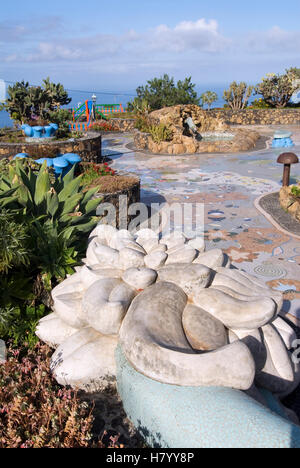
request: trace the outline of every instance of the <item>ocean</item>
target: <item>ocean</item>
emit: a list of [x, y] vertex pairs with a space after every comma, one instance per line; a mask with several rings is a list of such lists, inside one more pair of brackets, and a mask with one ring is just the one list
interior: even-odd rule
[[[129, 92], [101, 93], [94, 92], [97, 96], [97, 104], [122, 104], [125, 108], [128, 102], [134, 98], [134, 91], [127, 91]], [[218, 96], [218, 101], [211, 107], [223, 107], [225, 102], [223, 99], [223, 91], [228, 88], [228, 84], [226, 85], [206, 85], [196, 86], [196, 90], [199, 96], [203, 93], [208, 90], [216, 92]], [[88, 98], [90, 101], [93, 92], [76, 91], [72, 90], [73, 91], [69, 90], [69, 95], [72, 99], [72, 100], [68, 107], [76, 107], [80, 103], [84, 103]], [[7, 112], [1, 110], [0, 115], [0, 128], [6, 126], [12, 126], [13, 122], [11, 121]]]

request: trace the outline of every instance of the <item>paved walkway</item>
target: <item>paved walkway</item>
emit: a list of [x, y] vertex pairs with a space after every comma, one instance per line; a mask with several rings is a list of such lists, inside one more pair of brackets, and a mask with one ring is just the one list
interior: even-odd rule
[[[263, 194], [280, 190], [283, 168], [275, 162], [282, 150], [272, 150], [268, 148], [256, 152], [227, 155], [196, 155], [172, 156], [152, 155], [131, 151], [132, 139], [130, 135], [104, 137], [103, 150], [112, 160], [111, 166], [115, 169], [135, 173], [141, 178], [142, 190], [142, 201], [148, 204], [158, 202], [205, 203], [205, 236], [207, 248], [222, 248], [229, 256], [235, 266], [259, 277], [272, 287], [283, 292], [285, 297], [284, 312], [293, 322], [297, 318], [300, 324], [300, 241], [276, 229], [254, 206], [254, 201]], [[294, 133], [294, 140], [296, 147], [292, 150], [300, 156], [300, 127], [289, 127]], [[266, 127], [257, 127], [264, 136], [272, 136], [275, 129], [282, 128], [277, 126], [271, 129]], [[300, 164], [292, 168], [293, 183], [300, 179]]]

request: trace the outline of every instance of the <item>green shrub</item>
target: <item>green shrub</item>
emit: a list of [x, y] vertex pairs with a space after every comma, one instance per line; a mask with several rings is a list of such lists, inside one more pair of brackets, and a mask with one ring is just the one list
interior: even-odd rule
[[300, 187], [294, 186], [292, 186], [291, 191], [292, 195], [294, 195], [296, 197], [300, 197]]
[[141, 86], [137, 88], [137, 98], [135, 98], [133, 102], [128, 103], [127, 108], [129, 112], [141, 113], [142, 108], [146, 106], [148, 112], [166, 107], [173, 106], [179, 104], [194, 104], [199, 105], [199, 99], [195, 90], [195, 85], [191, 81], [191, 77], [187, 78], [183, 81], [178, 81], [176, 85], [173, 79], [166, 74], [159, 78], [155, 78], [148, 81], [146, 86]]
[[12, 214], [6, 210], [0, 211], [0, 274], [7, 273], [10, 268], [28, 265], [29, 261], [29, 251], [28, 246], [29, 234], [26, 225], [21, 225], [15, 222]]
[[149, 128], [149, 132], [151, 135], [155, 143], [160, 143], [164, 141], [171, 141], [173, 136], [173, 132], [165, 125], [164, 124], [160, 124], [158, 125], [151, 125]]

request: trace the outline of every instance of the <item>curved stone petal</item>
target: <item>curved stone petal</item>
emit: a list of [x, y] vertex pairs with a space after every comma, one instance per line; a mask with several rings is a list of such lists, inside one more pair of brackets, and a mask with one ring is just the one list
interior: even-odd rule
[[87, 321], [82, 309], [82, 302], [83, 292], [74, 292], [67, 294], [62, 294], [55, 297], [54, 301], [54, 305], [53, 309], [63, 321], [72, 327], [79, 329], [87, 325]]
[[58, 295], [65, 294], [69, 294], [83, 292], [84, 290], [84, 284], [82, 283], [81, 276], [81, 271], [79, 272], [74, 274], [68, 277], [61, 283], [52, 290], [52, 295], [53, 301]]
[[168, 250], [176, 248], [182, 248], [186, 242], [186, 238], [183, 233], [177, 232], [175, 232], [171, 234], [163, 237], [160, 241], [161, 244], [163, 244], [167, 245]]
[[140, 252], [137, 251], [130, 248], [125, 248], [120, 251], [120, 257], [119, 264], [121, 268], [125, 270], [131, 268], [140, 268], [145, 266], [144, 260], [145, 256]]
[[55, 347], [61, 344], [67, 339], [74, 334], [78, 332], [78, 329], [72, 327], [67, 324], [60, 319], [57, 313], [51, 313], [41, 319], [38, 323], [36, 330], [36, 334], [40, 340], [52, 347]]
[[234, 329], [248, 329], [252, 330], [260, 327], [269, 322], [275, 317], [276, 311], [276, 304], [271, 298], [255, 298], [251, 301], [243, 301], [228, 295], [218, 289], [208, 288], [197, 292], [194, 297], [194, 303], [208, 312], [223, 323], [226, 327]]
[[297, 341], [297, 336], [295, 332], [292, 327], [287, 324], [287, 322], [280, 317], [277, 317], [272, 323], [272, 324], [277, 330], [284, 342], [288, 350], [289, 350], [293, 347], [293, 343], [296, 339]]
[[158, 271], [158, 277], [160, 281], [172, 282], [176, 284], [181, 287], [188, 296], [192, 296], [200, 289], [206, 288], [209, 283], [211, 278], [212, 270], [203, 265], [174, 263], [163, 267]]
[[212, 351], [223, 347], [228, 344], [227, 332], [223, 324], [212, 316], [202, 309], [189, 303], [184, 310], [182, 322], [185, 333], [188, 340], [193, 349], [201, 351]]
[[123, 275], [123, 271], [115, 268], [93, 267], [92, 267], [85, 265], [81, 270], [81, 280], [85, 288], [86, 289], [87, 289], [93, 284], [97, 281], [107, 278], [119, 278]]
[[158, 269], [165, 265], [166, 262], [168, 258], [168, 254], [166, 252], [160, 251], [156, 251], [151, 253], [144, 258], [145, 264], [148, 268], [157, 270]]
[[[235, 289], [242, 293], [246, 294], [271, 297], [276, 303], [278, 308], [278, 314], [282, 308], [283, 302], [283, 295], [281, 292], [273, 290], [266, 285], [250, 275], [245, 276], [238, 269], [217, 268], [217, 272], [230, 278], [235, 282], [238, 283], [236, 288], [232, 287], [232, 289]], [[249, 293], [246, 292], [248, 289]], [[216, 277], [218, 278], [218, 274]]]
[[184, 246], [180, 248], [170, 252], [170, 250], [167, 251], [168, 257], [166, 261], [166, 265], [169, 265], [175, 263], [192, 263], [194, 259], [195, 259], [197, 255], [197, 251], [191, 247], [189, 246], [184, 245]]
[[96, 330], [104, 335], [117, 335], [124, 317], [131, 302], [135, 295], [135, 291], [128, 285], [127, 285], [118, 279], [104, 279], [93, 284], [86, 292], [82, 301], [82, 307], [85, 315], [86, 315], [88, 324]]
[[112, 236], [119, 232], [116, 228], [110, 225], [99, 224], [92, 232], [90, 235], [90, 238], [97, 237], [99, 242], [105, 245], [109, 245], [110, 240]]
[[262, 328], [264, 338], [264, 342], [267, 350], [267, 359], [265, 365], [261, 371], [257, 372], [256, 377], [256, 381], [258, 385], [274, 393], [289, 393], [293, 387], [294, 381], [294, 371], [292, 363], [283, 341], [273, 325], [267, 325]]
[[59, 346], [53, 355], [51, 361], [51, 369], [56, 380], [62, 385], [69, 385], [74, 388], [84, 390], [90, 392], [102, 391], [114, 384], [116, 371], [115, 360], [114, 355], [118, 341], [116, 337], [104, 336], [90, 328], [86, 328], [79, 331], [66, 340], [63, 344]]
[[218, 267], [223, 266], [226, 262], [226, 258], [221, 249], [214, 249], [209, 251], [208, 251], [198, 255], [197, 258], [192, 262], [196, 264], [201, 264], [206, 266], [214, 270]]
[[118, 268], [119, 266], [119, 252], [116, 250], [104, 245], [98, 244], [96, 244], [94, 248], [94, 253], [98, 259], [97, 264], [100, 266], [109, 266]]
[[240, 389], [247, 389], [252, 385], [255, 373], [255, 367], [253, 359], [249, 350], [243, 343], [237, 342], [213, 352], [201, 354], [196, 353], [189, 344], [184, 334], [182, 326], [182, 314], [187, 302], [187, 297], [179, 287], [172, 283], [161, 282], [152, 286], [135, 298], [123, 322], [120, 332], [120, 343], [127, 358], [136, 369], [143, 374], [160, 382], [185, 386], [214, 385], [227, 386]]
[[125, 271], [122, 277], [123, 280], [133, 288], [137, 290], [141, 290], [146, 288], [155, 283], [157, 277], [157, 273], [155, 270], [147, 268], [132, 268]]
[[256, 370], [258, 371], [262, 370], [265, 365], [267, 358], [267, 352], [266, 347], [264, 343], [261, 329], [249, 330], [233, 329], [235, 330], [230, 330], [236, 337], [246, 345], [247, 345], [251, 352], [255, 362], [256, 366]]
[[203, 253], [205, 250], [205, 242], [203, 238], [201, 237], [197, 237], [195, 238], [190, 240], [187, 244], [188, 245], [195, 249], [201, 253]]

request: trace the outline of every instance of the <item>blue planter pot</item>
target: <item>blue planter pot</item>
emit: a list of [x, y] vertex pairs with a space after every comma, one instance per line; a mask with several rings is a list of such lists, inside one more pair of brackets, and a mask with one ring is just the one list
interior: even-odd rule
[[40, 159], [39, 159], [35, 161], [36, 163], [42, 165], [46, 160], [47, 164], [47, 167], [53, 167], [53, 159], [51, 158], [42, 158]]
[[33, 137], [34, 132], [33, 131], [32, 127], [26, 124], [24, 125], [21, 126], [21, 127], [24, 132], [26, 137]]
[[53, 165], [55, 172], [56, 175], [58, 176], [62, 175], [64, 177], [67, 173], [70, 170], [71, 166], [67, 160], [63, 157], [58, 157], [53, 159]]
[[42, 138], [43, 134], [44, 127], [38, 126], [34, 126], [36, 127], [32, 127], [33, 131], [33, 137], [36, 138]]
[[78, 154], [72, 153], [68, 153], [64, 155], [64, 157], [69, 163], [73, 165], [77, 164], [81, 162], [81, 158]]
[[28, 154], [26, 153], [19, 153], [13, 157], [13, 160], [20, 159], [24, 159], [28, 158]]
[[45, 134], [44, 135], [45, 138], [49, 138], [53, 137], [55, 133], [55, 128], [54, 130], [53, 126], [49, 125], [44, 127]]

